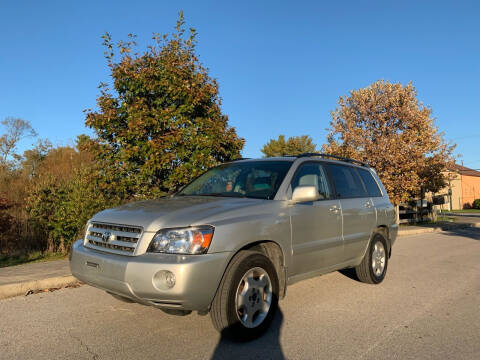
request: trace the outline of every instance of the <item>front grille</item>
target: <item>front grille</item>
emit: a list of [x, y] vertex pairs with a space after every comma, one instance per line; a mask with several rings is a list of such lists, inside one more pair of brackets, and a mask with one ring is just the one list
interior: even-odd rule
[[133, 226], [114, 224], [109, 224], [96, 222], [92, 222], [88, 226], [86, 233], [85, 246], [98, 250], [108, 252], [126, 255], [133, 255], [137, 244], [142, 234], [142, 228]]
[[135, 233], [139, 234], [142, 232], [141, 228], [128, 226], [122, 225], [111, 224], [97, 223], [95, 222], [91, 224], [96, 228], [101, 229], [112, 230], [122, 232]]

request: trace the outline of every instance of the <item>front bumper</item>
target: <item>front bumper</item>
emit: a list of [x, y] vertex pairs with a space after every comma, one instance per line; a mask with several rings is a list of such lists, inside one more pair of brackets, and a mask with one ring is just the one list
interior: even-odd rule
[[[106, 253], [84, 247], [82, 239], [73, 244], [70, 262], [71, 271], [74, 276], [85, 283], [140, 303], [170, 309], [207, 311], [212, 302], [228, 262], [230, 253], [226, 252], [200, 255], [145, 254], [138, 256], [126, 256]], [[176, 280], [175, 286], [169, 289], [163, 289], [159, 287], [154, 278], [155, 274], [163, 270], [171, 271], [175, 276]]]

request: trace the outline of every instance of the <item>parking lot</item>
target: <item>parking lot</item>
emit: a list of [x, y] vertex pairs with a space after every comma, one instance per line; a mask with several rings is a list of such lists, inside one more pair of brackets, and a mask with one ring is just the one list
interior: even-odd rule
[[386, 280], [379, 286], [362, 284], [339, 272], [308, 280], [290, 286], [270, 331], [260, 339], [249, 343], [234, 343], [221, 337], [212, 327], [209, 316], [190, 315], [183, 317], [170, 316], [154, 308], [120, 302], [102, 291], [88, 286], [13, 298], [0, 301], [0, 359], [131, 359], [135, 358], [150, 359], [366, 359], [476, 359], [480, 358], [480, 229], [466, 229], [447, 232], [400, 237], [394, 247]]

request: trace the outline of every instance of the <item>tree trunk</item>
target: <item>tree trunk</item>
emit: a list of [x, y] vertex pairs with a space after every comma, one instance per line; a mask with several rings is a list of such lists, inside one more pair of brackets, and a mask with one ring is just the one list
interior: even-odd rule
[[62, 235], [60, 238], [60, 243], [58, 247], [57, 252], [60, 252], [61, 254], [65, 254], [65, 252], [64, 239]]
[[49, 255], [50, 254], [54, 253], [55, 249], [54, 243], [53, 239], [49, 236], [47, 240], [47, 247], [46, 251]]
[[395, 205], [395, 210], [396, 224], [398, 225], [400, 224], [399, 209], [399, 205]]

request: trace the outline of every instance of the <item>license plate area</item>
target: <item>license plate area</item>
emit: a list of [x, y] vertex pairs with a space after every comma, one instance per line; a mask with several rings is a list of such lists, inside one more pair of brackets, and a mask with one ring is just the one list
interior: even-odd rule
[[86, 261], [86, 265], [88, 268], [95, 269], [99, 269], [100, 267], [100, 265], [98, 263], [90, 261]]

